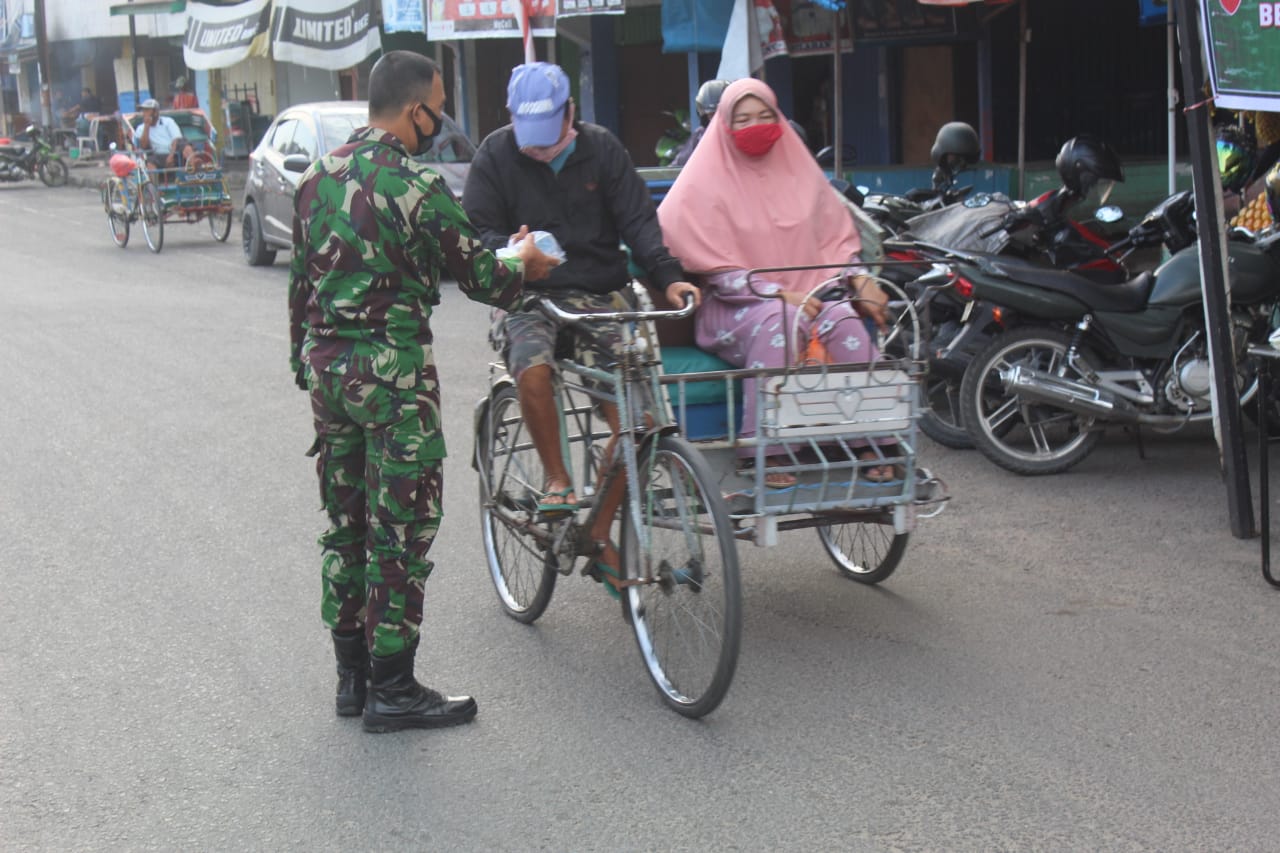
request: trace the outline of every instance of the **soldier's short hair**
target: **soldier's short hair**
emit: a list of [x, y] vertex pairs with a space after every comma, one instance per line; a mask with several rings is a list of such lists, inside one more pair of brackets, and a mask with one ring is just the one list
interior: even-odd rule
[[370, 117], [392, 115], [409, 105], [425, 99], [425, 92], [430, 92], [435, 76], [441, 72], [438, 64], [431, 58], [410, 51], [394, 50], [386, 53], [378, 60], [370, 71], [368, 92], [368, 106]]

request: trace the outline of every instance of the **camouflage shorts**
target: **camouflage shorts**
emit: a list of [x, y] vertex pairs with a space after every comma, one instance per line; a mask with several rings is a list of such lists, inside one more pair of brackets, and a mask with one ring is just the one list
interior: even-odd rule
[[[617, 323], [599, 322], [569, 323], [553, 319], [536, 307], [535, 301], [541, 294], [526, 299], [521, 309], [507, 315], [505, 319], [506, 342], [503, 355], [512, 378], [518, 381], [524, 370], [537, 365], [554, 365], [559, 343], [564, 344], [563, 334], [568, 333], [576, 360], [589, 367], [606, 369], [617, 360], [621, 341], [621, 331]], [[580, 313], [628, 310], [622, 293], [594, 294], [575, 291], [552, 299], [562, 310]]]

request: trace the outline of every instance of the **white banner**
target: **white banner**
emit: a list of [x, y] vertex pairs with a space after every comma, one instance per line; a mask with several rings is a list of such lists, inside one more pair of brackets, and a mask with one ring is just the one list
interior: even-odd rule
[[[184, 63], [189, 69], [204, 70], [229, 67], [236, 64], [253, 53], [253, 40], [268, 33], [270, 18], [270, 0], [247, 0], [232, 6], [213, 6], [198, 2], [189, 2], [186, 9], [189, 15], [184, 43]], [[260, 56], [265, 50], [265, 46], [257, 52]]]
[[275, 10], [272, 28], [272, 54], [277, 61], [336, 71], [355, 66], [381, 47], [381, 37], [377, 26], [372, 21], [373, 0], [275, 0]]

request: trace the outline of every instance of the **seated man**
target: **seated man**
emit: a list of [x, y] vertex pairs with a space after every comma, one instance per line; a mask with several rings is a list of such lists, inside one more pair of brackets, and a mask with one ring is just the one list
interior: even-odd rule
[[171, 168], [183, 166], [193, 153], [192, 146], [188, 143], [179, 126], [172, 118], [160, 115], [158, 102], [154, 99], [147, 99], [141, 104], [142, 121], [134, 131], [134, 143], [145, 152], [148, 164], [157, 168]]
[[[513, 68], [508, 87], [508, 106], [513, 122], [493, 132], [482, 142], [472, 162], [463, 196], [464, 207], [490, 249], [500, 248], [527, 229], [552, 232], [567, 256], [547, 279], [527, 288], [523, 308], [513, 310], [505, 320], [507, 366], [517, 385], [522, 414], [545, 471], [540, 511], [561, 513], [576, 508], [576, 498], [562, 453], [552, 380], [555, 342], [562, 326], [535, 308], [537, 298], [548, 295], [564, 310], [577, 313], [618, 311], [612, 297], [631, 281], [621, 242], [631, 247], [634, 259], [673, 305], [681, 305], [686, 292], [698, 298], [698, 289], [684, 280], [681, 265], [664, 247], [651, 197], [619, 140], [601, 126], [575, 121], [568, 77], [558, 66], [538, 61]], [[621, 480], [602, 499], [602, 509], [590, 534], [599, 550], [591, 573], [600, 581], [603, 574], [620, 577], [619, 555], [608, 538], [613, 517], [625, 491]], [[581, 324], [571, 327], [583, 363], [604, 368], [615, 359], [621, 331], [611, 324]], [[616, 438], [619, 423], [616, 407], [608, 403], [600, 407]]]

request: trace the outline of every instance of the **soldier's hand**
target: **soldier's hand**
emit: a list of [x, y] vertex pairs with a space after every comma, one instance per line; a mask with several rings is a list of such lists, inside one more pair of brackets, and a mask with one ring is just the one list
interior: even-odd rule
[[523, 241], [528, 235], [530, 231], [527, 225], [522, 225], [518, 231], [514, 234], [510, 235], [509, 239], [508, 246], [513, 246]]
[[[518, 255], [524, 266], [524, 278], [526, 282], [537, 281], [547, 278], [552, 268], [558, 265], [560, 261], [542, 252], [536, 245], [531, 235], [526, 234], [521, 243]], [[522, 226], [522, 230], [527, 232], [527, 228]]]
[[307, 368], [306, 364], [302, 364], [295, 373], [295, 383], [297, 387], [305, 391], [310, 389], [307, 382]]

